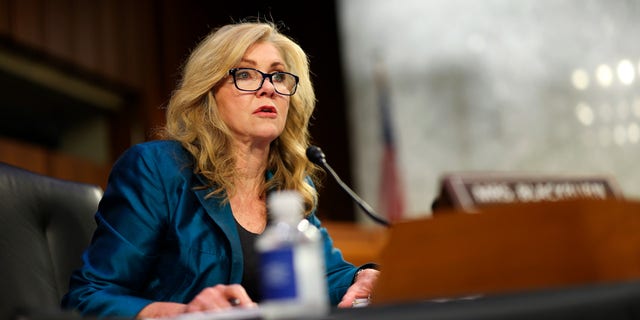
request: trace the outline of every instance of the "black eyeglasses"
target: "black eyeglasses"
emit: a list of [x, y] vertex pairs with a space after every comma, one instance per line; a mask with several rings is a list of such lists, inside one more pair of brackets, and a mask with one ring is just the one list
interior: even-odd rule
[[299, 81], [299, 77], [291, 73], [285, 72], [275, 72], [268, 74], [253, 68], [235, 68], [228, 71], [233, 78], [235, 87], [239, 90], [244, 91], [255, 92], [261, 88], [265, 79], [269, 78], [274, 87], [276, 92], [282, 95], [291, 96], [296, 92], [297, 86]]

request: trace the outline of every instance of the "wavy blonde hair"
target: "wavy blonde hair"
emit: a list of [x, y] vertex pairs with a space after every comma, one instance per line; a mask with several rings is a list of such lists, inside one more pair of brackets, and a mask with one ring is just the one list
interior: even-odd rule
[[280, 136], [271, 143], [268, 159], [267, 170], [273, 173], [273, 178], [267, 181], [261, 194], [265, 195], [270, 190], [296, 190], [301, 194], [305, 204], [305, 214], [309, 214], [316, 206], [318, 201], [317, 192], [306, 179], [310, 178], [317, 186], [320, 182], [318, 176], [319, 168], [307, 160], [305, 153], [309, 143], [308, 125], [315, 106], [315, 94], [311, 83], [308, 57], [298, 44], [280, 32], [274, 24], [261, 22], [242, 22], [221, 27], [208, 35], [193, 51], [183, 67], [181, 81], [170, 99], [166, 113], [166, 124], [161, 133], [162, 138], [179, 141], [195, 160], [194, 173], [202, 175], [209, 183], [213, 190], [208, 196], [222, 196], [226, 202], [235, 189], [233, 176], [237, 173], [231, 150], [231, 133], [219, 114], [213, 92], [228, 78], [228, 71], [238, 65], [246, 50], [252, 45], [259, 42], [268, 42], [278, 48], [283, 57], [287, 70], [300, 78], [296, 93], [290, 99], [289, 110], [284, 130]]

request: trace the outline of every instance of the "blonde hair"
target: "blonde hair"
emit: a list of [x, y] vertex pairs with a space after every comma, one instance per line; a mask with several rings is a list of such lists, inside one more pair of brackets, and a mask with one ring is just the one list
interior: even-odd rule
[[284, 130], [280, 136], [271, 143], [268, 159], [267, 170], [273, 173], [273, 178], [266, 182], [262, 194], [266, 195], [268, 190], [296, 190], [301, 194], [305, 202], [306, 214], [310, 213], [317, 204], [317, 192], [306, 179], [309, 178], [318, 186], [318, 168], [307, 160], [305, 152], [309, 144], [308, 124], [315, 106], [315, 94], [311, 83], [308, 57], [298, 44], [278, 31], [276, 26], [271, 23], [257, 22], [245, 22], [223, 26], [209, 34], [193, 51], [183, 67], [181, 81], [170, 99], [166, 113], [166, 124], [161, 134], [164, 139], [178, 140], [194, 159], [194, 173], [202, 175], [209, 183], [213, 190], [208, 196], [222, 196], [226, 202], [234, 191], [233, 178], [236, 173], [235, 162], [231, 150], [231, 133], [219, 115], [213, 92], [226, 79], [231, 68], [236, 67], [249, 47], [258, 42], [269, 42], [280, 50], [288, 71], [297, 75], [300, 79], [296, 93], [290, 99], [290, 106]]

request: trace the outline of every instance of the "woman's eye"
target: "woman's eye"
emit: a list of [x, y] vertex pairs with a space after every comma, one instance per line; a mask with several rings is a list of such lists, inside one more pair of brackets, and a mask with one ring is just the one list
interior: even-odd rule
[[247, 79], [251, 78], [250, 73], [247, 71], [240, 71], [236, 73], [236, 78], [239, 79]]
[[283, 82], [285, 78], [285, 74], [281, 73], [275, 73], [272, 77], [273, 81], [278, 82]]

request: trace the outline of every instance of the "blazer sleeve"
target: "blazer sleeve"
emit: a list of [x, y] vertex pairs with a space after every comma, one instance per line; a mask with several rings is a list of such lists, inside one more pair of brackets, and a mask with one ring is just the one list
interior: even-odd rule
[[328, 284], [328, 291], [331, 304], [335, 306], [339, 303], [346, 292], [353, 282], [355, 275], [359, 268], [344, 260], [341, 251], [333, 246], [333, 242], [326, 228], [322, 227], [321, 223], [315, 214], [311, 214], [306, 218], [321, 231], [322, 238], [325, 257], [326, 272]]
[[72, 274], [69, 291], [62, 300], [62, 306], [67, 309], [73, 309], [85, 315], [133, 317], [151, 301], [141, 297], [140, 293], [147, 279], [147, 274], [154, 263], [157, 241], [163, 228], [167, 213], [166, 198], [162, 188], [162, 174], [150, 157], [142, 157], [140, 149], [134, 147], [123, 154], [113, 167], [109, 178], [109, 182], [95, 216], [97, 227], [91, 243], [83, 255], [83, 266]]

